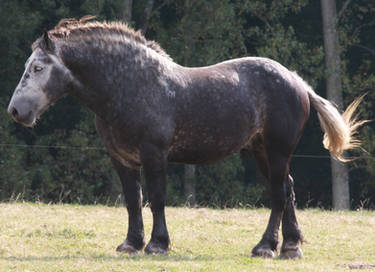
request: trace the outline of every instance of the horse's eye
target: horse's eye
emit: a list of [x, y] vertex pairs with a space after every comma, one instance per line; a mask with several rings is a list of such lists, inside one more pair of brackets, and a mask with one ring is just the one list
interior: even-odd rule
[[43, 67], [39, 66], [35, 66], [34, 68], [34, 72], [39, 72], [43, 70]]

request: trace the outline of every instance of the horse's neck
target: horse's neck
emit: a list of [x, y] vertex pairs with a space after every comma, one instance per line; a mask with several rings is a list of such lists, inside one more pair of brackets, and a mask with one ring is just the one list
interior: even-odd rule
[[162, 62], [169, 62], [169, 65], [173, 65], [169, 60], [148, 55], [140, 49], [127, 48], [127, 50], [117, 54], [107, 51], [100, 52], [87, 50], [83, 48], [75, 48], [76, 52], [66, 53], [63, 60], [76, 78], [78, 83], [69, 91], [79, 102], [89, 108], [103, 120], [112, 120], [122, 113], [123, 108], [133, 104], [140, 100], [140, 96], [149, 96], [148, 92], [157, 89], [157, 85], [161, 85], [159, 89], [163, 88], [164, 81], [166, 70], [162, 65], [168, 65]]

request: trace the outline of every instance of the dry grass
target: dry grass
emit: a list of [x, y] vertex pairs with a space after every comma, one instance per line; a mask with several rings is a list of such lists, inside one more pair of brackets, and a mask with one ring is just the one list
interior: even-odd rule
[[[225, 210], [174, 208], [167, 208], [167, 219], [172, 242], [172, 249], [169, 256], [149, 256], [141, 254], [132, 256], [116, 253], [115, 248], [126, 236], [127, 214], [124, 208], [96, 206], [49, 205], [25, 203], [15, 204], [0, 204], [0, 271], [148, 271], [328, 271], [348, 271], [352, 269], [375, 270], [375, 222], [375, 212], [362, 211], [354, 212], [334, 212], [315, 210], [298, 211], [299, 221], [307, 242], [303, 245], [304, 259], [295, 261], [275, 260], [265, 260], [251, 257], [251, 250], [261, 237], [267, 222], [269, 211], [265, 209], [248, 210], [242, 209]], [[147, 207], [144, 211], [146, 238], [149, 239], [151, 226], [151, 214]]]

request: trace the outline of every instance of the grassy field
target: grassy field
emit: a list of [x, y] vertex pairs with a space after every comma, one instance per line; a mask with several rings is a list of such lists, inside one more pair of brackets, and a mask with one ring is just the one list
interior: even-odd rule
[[[122, 242], [125, 237], [127, 226], [127, 213], [124, 207], [52, 205], [22, 203], [12, 204], [0, 204], [0, 271], [106, 271], [305, 271], [348, 271], [352, 269], [367, 271], [375, 270], [375, 212], [362, 211], [352, 212], [335, 212], [316, 210], [298, 211], [299, 222], [307, 241], [303, 246], [304, 258], [300, 260], [267, 260], [251, 257], [251, 250], [261, 237], [267, 222], [269, 210], [263, 209], [236, 209], [224, 210], [176, 208], [167, 208], [167, 220], [173, 248], [168, 256], [149, 256], [142, 254], [129, 256], [115, 252], [116, 246]], [[151, 214], [148, 208], [144, 208], [146, 239], [150, 238]]]

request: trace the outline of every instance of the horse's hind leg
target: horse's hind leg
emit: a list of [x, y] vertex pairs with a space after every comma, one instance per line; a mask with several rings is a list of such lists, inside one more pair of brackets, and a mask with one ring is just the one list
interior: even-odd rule
[[124, 166], [118, 161], [112, 157], [112, 162], [114, 166], [120, 177], [124, 193], [126, 206], [128, 211], [128, 231], [127, 236], [125, 241], [117, 247], [117, 251], [121, 252], [132, 253], [142, 250], [145, 244], [144, 239], [144, 229], [142, 217], [142, 192], [140, 182], [140, 171], [136, 170], [130, 169]]
[[289, 157], [282, 154], [282, 153], [274, 151], [270, 152], [264, 151], [255, 153], [255, 156], [259, 167], [268, 180], [271, 199], [271, 213], [266, 230], [262, 237], [261, 241], [253, 248], [252, 252], [253, 256], [256, 256], [268, 258], [276, 257], [278, 241], [278, 233], [286, 202], [286, 191], [285, 182], [289, 161]]
[[298, 225], [295, 213], [295, 196], [293, 188], [294, 183], [292, 177], [288, 175], [286, 183], [287, 201], [285, 209], [282, 220], [282, 226], [283, 242], [281, 248], [280, 258], [289, 259], [298, 258], [302, 258], [302, 252], [298, 246], [303, 242], [303, 236], [298, 226]]
[[[284, 181], [286, 196], [286, 202], [283, 214], [282, 215], [282, 225], [283, 243], [281, 247], [281, 251], [280, 258], [302, 258], [302, 252], [298, 246], [303, 241], [303, 237], [298, 225], [295, 213], [295, 196], [293, 188], [294, 183], [291, 176], [289, 174]], [[253, 256], [274, 257], [277, 249], [278, 239], [278, 226], [274, 224], [273, 227], [269, 225], [261, 240], [253, 250]], [[269, 173], [269, 169], [267, 155], [261, 144], [260, 145], [255, 153], [255, 157], [257, 161], [258, 168], [259, 168], [269, 184], [270, 186]], [[288, 171], [287, 167], [286, 171]]]

